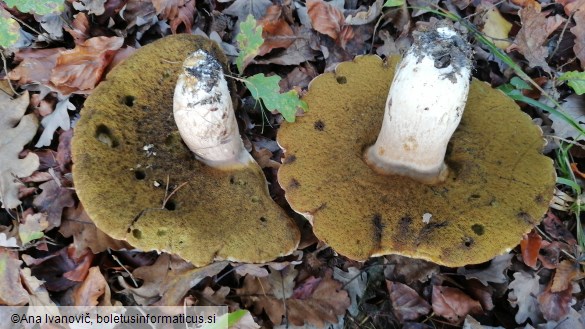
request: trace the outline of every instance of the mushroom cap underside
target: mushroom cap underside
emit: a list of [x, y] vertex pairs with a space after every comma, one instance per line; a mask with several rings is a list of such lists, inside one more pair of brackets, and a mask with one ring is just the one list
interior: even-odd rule
[[[221, 171], [204, 165], [197, 160], [181, 139], [173, 118], [172, 105], [175, 85], [184, 59], [195, 50], [203, 49], [212, 53], [223, 63], [227, 62], [226, 57], [215, 43], [204, 38], [190, 35], [178, 35], [164, 38], [142, 48], [114, 69], [85, 102], [81, 118], [75, 128], [72, 150], [74, 163], [73, 170], [76, 191], [88, 214], [99, 228], [116, 239], [126, 240], [138, 249], [165, 251], [177, 254], [197, 266], [224, 259], [248, 262], [265, 262], [295, 251], [299, 238], [299, 231], [295, 224], [269, 196], [263, 172], [257, 165], [238, 171]], [[166, 197], [169, 201], [162, 207]]]
[[515, 247], [524, 235], [540, 221], [552, 197], [556, 178], [552, 160], [541, 153], [544, 143], [541, 129], [533, 124], [529, 116], [519, 110], [513, 100], [481, 81], [473, 79], [462, 120], [450, 141], [445, 160], [452, 172], [444, 184], [429, 186], [402, 176], [376, 174], [363, 160], [363, 151], [375, 142], [380, 129], [387, 95], [399, 58], [391, 57], [386, 64], [377, 56], [363, 56], [337, 66], [335, 72], [323, 74], [313, 80], [304, 99], [311, 109], [294, 124], [285, 123], [280, 127], [277, 140], [286, 153], [277, 178], [285, 191], [287, 200], [294, 210], [305, 215], [312, 221], [316, 235], [340, 253], [352, 259], [363, 260], [375, 255], [398, 254], [423, 259], [452, 267], [484, 262]]

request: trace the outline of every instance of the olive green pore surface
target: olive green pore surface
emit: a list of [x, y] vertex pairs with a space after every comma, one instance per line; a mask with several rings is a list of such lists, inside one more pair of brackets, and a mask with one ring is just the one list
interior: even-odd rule
[[[278, 174], [279, 183], [285, 190], [287, 199], [294, 210], [312, 217], [315, 234], [340, 253], [352, 259], [364, 260], [373, 255], [398, 254], [424, 259], [448, 266], [458, 266], [484, 262], [516, 246], [524, 234], [540, 221], [552, 197], [556, 177], [552, 160], [540, 154], [544, 143], [541, 132], [510, 98], [481, 81], [473, 80], [462, 121], [452, 138], [447, 152], [446, 161], [452, 170], [446, 182], [436, 186], [428, 186], [401, 176], [383, 176], [374, 173], [363, 160], [363, 150], [375, 142], [381, 126], [386, 98], [398, 59], [393, 57], [387, 65], [378, 56], [364, 56], [338, 66], [335, 73], [324, 74], [313, 80], [305, 98], [310, 110], [294, 124], [285, 123], [280, 129], [277, 142], [285, 149], [285, 158]], [[422, 221], [425, 213], [433, 215], [427, 225]]]
[[[275, 204], [268, 194], [264, 176], [258, 165], [242, 171], [217, 171], [198, 162], [181, 140], [173, 118], [172, 103], [175, 84], [184, 59], [192, 52], [198, 49], [210, 50], [223, 64], [227, 60], [215, 43], [196, 36], [180, 35], [165, 38], [143, 47], [108, 74], [107, 79], [98, 86], [85, 103], [81, 118], [76, 126], [72, 147], [74, 163], [73, 174], [77, 193], [86, 210], [98, 227], [116, 239], [124, 239], [139, 249], [166, 251], [177, 254], [198, 266], [222, 259], [250, 262], [264, 262], [292, 252], [298, 244], [299, 232], [292, 220]], [[166, 208], [161, 210], [162, 200], [177, 188], [170, 198]]]

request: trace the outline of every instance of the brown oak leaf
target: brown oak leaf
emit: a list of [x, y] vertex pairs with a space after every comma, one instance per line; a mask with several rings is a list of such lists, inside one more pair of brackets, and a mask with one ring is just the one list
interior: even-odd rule
[[550, 34], [554, 32], [566, 19], [559, 15], [547, 17], [548, 14], [541, 12], [540, 8], [533, 6], [527, 6], [519, 11], [522, 25], [516, 36], [515, 43], [510, 49], [517, 49], [528, 60], [531, 67], [541, 67], [544, 71], [551, 72], [546, 60], [549, 54], [548, 48], [544, 45]]
[[453, 323], [459, 323], [463, 321], [468, 314], [481, 314], [483, 310], [479, 302], [473, 299], [457, 288], [442, 286], [437, 286], [433, 286], [432, 299], [432, 308], [435, 313], [445, 318]]
[[109, 289], [108, 285], [98, 266], [90, 268], [86, 277], [81, 284], [76, 287], [73, 292], [73, 300], [75, 306], [96, 306], [99, 304], [99, 300]]
[[195, 0], [153, 0], [152, 3], [159, 17], [169, 20], [172, 33], [176, 33], [180, 25], [183, 24], [186, 31], [190, 31], [193, 24], [195, 9]]
[[347, 43], [353, 36], [353, 30], [351, 26], [345, 24], [345, 18], [342, 12], [331, 4], [321, 0], [308, 0], [307, 2], [308, 14], [310, 18], [313, 29], [321, 33], [329, 36], [344, 48]]
[[278, 5], [273, 5], [267, 8], [265, 15], [262, 19], [258, 21], [258, 24], [262, 26], [262, 36], [264, 41], [260, 48], [259, 53], [260, 56], [264, 55], [276, 48], [287, 48], [295, 41], [297, 37], [290, 26], [286, 21], [283, 12], [282, 7]]
[[404, 284], [397, 282], [386, 280], [386, 284], [392, 305], [393, 313], [402, 324], [404, 321], [415, 320], [422, 316], [430, 313], [431, 307], [428, 302], [421, 297], [419, 295], [415, 290]]
[[542, 237], [533, 229], [532, 231], [524, 236], [520, 243], [521, 249], [522, 259], [525, 264], [530, 267], [536, 268], [538, 258], [540, 249], [542, 244]]

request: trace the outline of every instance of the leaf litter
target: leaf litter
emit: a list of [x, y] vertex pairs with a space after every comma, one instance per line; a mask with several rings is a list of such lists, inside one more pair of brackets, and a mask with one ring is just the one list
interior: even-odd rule
[[[197, 33], [211, 36], [233, 55], [230, 62], [245, 79], [238, 87], [238, 97], [253, 97], [270, 111], [239, 113], [247, 123], [243, 134], [268, 140], [253, 139], [254, 155], [263, 165], [275, 196], [281, 194], [274, 173], [280, 162], [281, 151], [271, 144], [282, 119], [292, 121], [306, 109], [300, 99], [312, 78], [357, 55], [375, 53], [385, 56], [399, 53], [409, 46], [409, 35], [418, 21], [428, 20], [436, 6], [470, 16], [474, 23], [532, 77], [555, 92], [570, 116], [583, 125], [582, 71], [585, 66], [585, 5], [582, 1], [560, 0], [547, 6], [531, 0], [496, 3], [440, 0], [434, 1], [270, 1], [234, 0], [203, 1], [185, 0], [71, 0], [67, 2], [49, 0], [40, 2], [24, 1], [0, 9], [0, 20], [7, 29], [0, 39], [7, 61], [1, 76], [11, 81], [22, 96], [0, 92], [0, 189], [3, 209], [0, 218], [0, 265], [0, 298], [0, 302], [10, 305], [75, 305], [110, 305], [116, 302], [168, 305], [224, 303], [237, 313], [247, 308], [236, 327], [360, 327], [449, 328], [456, 325], [466, 328], [576, 328], [584, 323], [582, 255], [574, 219], [564, 212], [549, 213], [537, 230], [528, 233], [518, 248], [487, 263], [451, 269], [396, 255], [375, 258], [360, 264], [343, 257], [309, 237], [301, 252], [267, 264], [218, 263], [199, 269], [171, 255], [139, 252], [123, 241], [113, 240], [94, 226], [75, 197], [70, 150], [71, 129], [83, 107], [83, 101], [106, 76], [107, 72], [139, 47], [172, 33]], [[496, 85], [508, 82], [512, 76], [506, 62], [485, 55], [476, 61], [476, 76]], [[571, 141], [583, 139], [570, 124], [556, 116], [525, 110], [552, 128], [554, 136]], [[584, 157], [575, 155], [575, 173]], [[538, 101], [539, 93], [524, 91], [526, 95]], [[56, 249], [47, 247], [49, 242], [58, 242]], [[478, 43], [477, 54], [486, 54]]]

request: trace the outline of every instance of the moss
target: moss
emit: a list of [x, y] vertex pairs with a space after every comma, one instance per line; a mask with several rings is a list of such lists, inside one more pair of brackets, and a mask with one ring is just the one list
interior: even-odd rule
[[[340, 253], [353, 259], [364, 260], [373, 255], [398, 254], [424, 259], [448, 266], [457, 266], [484, 262], [516, 246], [524, 234], [540, 221], [546, 211], [554, 189], [555, 177], [552, 160], [540, 154], [544, 143], [541, 132], [511, 99], [477, 79], [472, 82], [466, 108], [460, 125], [451, 139], [446, 160], [452, 171], [446, 182], [437, 186], [428, 186], [402, 176], [385, 176], [376, 174], [364, 163], [362, 155], [364, 149], [374, 143], [380, 130], [386, 98], [398, 59], [393, 57], [386, 65], [378, 56], [365, 56], [338, 66], [335, 72], [321, 75], [313, 81], [305, 98], [311, 110], [293, 124], [283, 124], [278, 135], [278, 142], [285, 150], [285, 158], [278, 174], [279, 182], [286, 192], [287, 199], [296, 212], [312, 214], [315, 234]], [[432, 217], [428, 225], [422, 219], [424, 213], [430, 213]]]
[[[230, 172], [216, 170], [199, 163], [180, 138], [172, 115], [172, 102], [175, 84], [184, 58], [197, 49], [205, 49], [214, 53], [223, 64], [227, 60], [215, 43], [196, 36], [180, 35], [165, 38], [144, 47], [114, 69], [85, 102], [81, 118], [76, 126], [72, 146], [74, 165], [73, 169], [76, 191], [87, 212], [98, 227], [116, 239], [124, 239], [139, 249], [166, 251], [175, 253], [197, 265], [204, 265], [216, 259], [226, 259], [250, 262], [264, 262], [289, 253], [295, 249], [299, 238], [298, 230], [294, 224], [268, 195], [264, 175], [259, 167]], [[182, 186], [172, 195], [163, 209], [162, 202], [166, 195], [178, 186]]]

